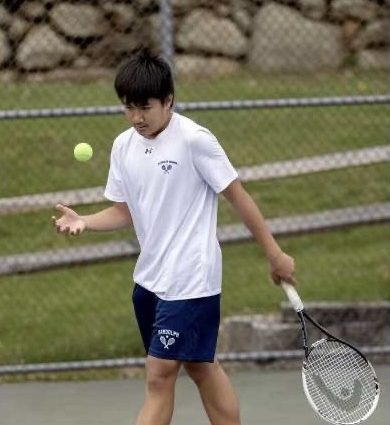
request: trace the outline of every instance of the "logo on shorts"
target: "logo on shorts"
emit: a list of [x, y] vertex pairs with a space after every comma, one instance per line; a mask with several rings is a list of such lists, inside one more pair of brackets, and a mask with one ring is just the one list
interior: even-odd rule
[[163, 345], [165, 350], [166, 349], [167, 349], [176, 342], [176, 338], [179, 338], [180, 334], [179, 332], [174, 331], [167, 329], [161, 329], [157, 331], [159, 336], [160, 334], [160, 341]]

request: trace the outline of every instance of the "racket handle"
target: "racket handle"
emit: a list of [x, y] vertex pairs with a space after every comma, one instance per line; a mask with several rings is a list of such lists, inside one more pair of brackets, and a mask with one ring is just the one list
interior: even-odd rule
[[286, 282], [281, 282], [281, 285], [287, 296], [292, 306], [296, 312], [300, 312], [304, 310], [304, 306], [303, 303], [294, 287], [294, 286]]

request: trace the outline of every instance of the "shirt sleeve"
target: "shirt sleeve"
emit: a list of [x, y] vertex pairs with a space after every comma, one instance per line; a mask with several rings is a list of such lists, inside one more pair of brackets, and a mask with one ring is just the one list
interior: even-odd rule
[[207, 129], [199, 129], [190, 140], [190, 147], [192, 155], [193, 164], [198, 172], [209, 186], [217, 193], [219, 193], [225, 189], [230, 183], [238, 177], [238, 173], [232, 165], [223, 149], [216, 138]]
[[125, 194], [121, 175], [120, 166], [120, 150], [118, 145], [118, 141], [115, 141], [111, 152], [110, 165], [104, 196], [109, 200], [115, 202], [125, 202]]

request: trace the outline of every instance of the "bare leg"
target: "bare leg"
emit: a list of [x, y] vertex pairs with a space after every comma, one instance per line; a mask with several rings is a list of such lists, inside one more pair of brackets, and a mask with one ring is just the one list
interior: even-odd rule
[[180, 361], [160, 359], [148, 355], [146, 363], [146, 391], [145, 400], [138, 417], [136, 425], [169, 425], [173, 414], [175, 386], [177, 375], [181, 365]]
[[240, 425], [240, 418], [238, 400], [228, 377], [218, 362], [213, 363], [185, 363], [184, 366], [188, 374], [194, 381], [198, 388], [204, 406], [212, 425]]

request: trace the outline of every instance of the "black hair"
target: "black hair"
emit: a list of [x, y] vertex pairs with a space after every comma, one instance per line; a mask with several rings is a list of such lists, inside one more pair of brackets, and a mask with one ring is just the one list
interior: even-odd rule
[[153, 98], [158, 99], [162, 102], [170, 95], [174, 96], [174, 83], [171, 69], [168, 63], [161, 57], [153, 53], [147, 49], [142, 49], [129, 56], [119, 67], [115, 80], [115, 89], [119, 98], [124, 104], [128, 105], [132, 104], [138, 106], [147, 105], [148, 99]]

